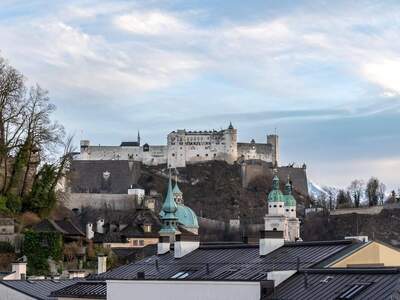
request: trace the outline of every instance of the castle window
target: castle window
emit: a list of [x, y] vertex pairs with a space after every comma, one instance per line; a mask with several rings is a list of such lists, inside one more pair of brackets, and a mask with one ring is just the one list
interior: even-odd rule
[[282, 205], [279, 205], [280, 208], [282, 208]]
[[273, 228], [273, 231], [277, 231], [277, 228]]
[[197, 154], [197, 158], [198, 157], [201, 155]]
[[274, 205], [274, 208], [278, 207], [276, 206], [278, 205]]
[[172, 153], [173, 158], [175, 155], [175, 153]]
[[294, 210], [295, 209], [291, 209], [292, 213]]
[[269, 205], [269, 208], [272, 208], [272, 205]]
[[287, 212], [289, 212], [289, 209], [286, 209]]
[[216, 157], [216, 153], [214, 153], [214, 157]]
[[208, 157], [208, 153], [206, 153], [205, 156]]

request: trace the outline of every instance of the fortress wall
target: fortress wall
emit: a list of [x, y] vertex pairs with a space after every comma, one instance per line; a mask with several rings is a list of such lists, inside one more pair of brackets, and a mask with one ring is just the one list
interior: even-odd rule
[[89, 207], [97, 209], [101, 209], [108, 208], [116, 210], [129, 210], [135, 208], [135, 196], [126, 194], [99, 194], [77, 193], [70, 193], [67, 197], [63, 204], [70, 209], [80, 209], [85, 207]]
[[[258, 160], [251, 160], [249, 161], [245, 161], [242, 165], [241, 171], [242, 177], [242, 187], [247, 188], [249, 183], [257, 177], [266, 175], [273, 176], [273, 169], [272, 164], [264, 161]], [[307, 177], [305, 168], [287, 167], [278, 167], [277, 169], [278, 175], [281, 181], [286, 182], [288, 176], [289, 176], [293, 184], [294, 189], [299, 193], [303, 195], [308, 195], [308, 188]]]

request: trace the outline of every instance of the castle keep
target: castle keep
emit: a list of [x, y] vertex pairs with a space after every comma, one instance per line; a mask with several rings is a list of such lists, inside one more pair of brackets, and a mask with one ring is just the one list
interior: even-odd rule
[[88, 140], [82, 140], [80, 152], [74, 159], [77, 160], [120, 160], [139, 161], [146, 165], [157, 165], [166, 164], [170, 167], [184, 167], [188, 164], [213, 160], [225, 161], [230, 164], [240, 160], [246, 160], [257, 159], [277, 165], [279, 158], [279, 143], [277, 135], [268, 135], [266, 139], [266, 143], [257, 143], [253, 140], [249, 143], [241, 143], [237, 141], [237, 130], [231, 123], [227, 129], [204, 131], [188, 131], [184, 129], [171, 132], [167, 137], [167, 145], [150, 145], [146, 143], [141, 146], [140, 139], [140, 134], [135, 142], [122, 142], [120, 146], [92, 146]]

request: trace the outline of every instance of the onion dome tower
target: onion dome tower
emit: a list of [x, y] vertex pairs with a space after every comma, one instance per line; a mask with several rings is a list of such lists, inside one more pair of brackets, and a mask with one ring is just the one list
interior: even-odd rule
[[284, 192], [285, 208], [285, 214], [290, 218], [296, 218], [296, 200], [293, 195], [292, 192], [292, 185], [290, 181], [290, 177], [288, 177], [287, 183], [286, 183]]
[[268, 207], [269, 215], [284, 215], [284, 212], [285, 198], [283, 194], [280, 189], [280, 185], [278, 176], [276, 174], [273, 179], [272, 189], [270, 193], [268, 195]]

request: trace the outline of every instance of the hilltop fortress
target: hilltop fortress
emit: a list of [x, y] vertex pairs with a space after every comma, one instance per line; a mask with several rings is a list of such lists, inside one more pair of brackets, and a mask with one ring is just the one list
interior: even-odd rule
[[227, 129], [204, 131], [188, 131], [184, 129], [170, 132], [167, 137], [167, 145], [150, 145], [146, 143], [141, 146], [139, 133], [136, 141], [132, 142], [122, 142], [120, 146], [92, 146], [88, 140], [82, 140], [81, 143], [80, 153], [73, 158], [76, 160], [120, 160], [137, 161], [147, 165], [153, 166], [165, 164], [170, 168], [184, 167], [189, 164], [214, 160], [225, 161], [230, 164], [243, 160], [259, 160], [271, 163], [276, 167], [279, 160], [279, 140], [276, 134], [266, 136], [266, 143], [256, 143], [253, 138], [250, 143], [241, 143], [237, 141], [237, 129], [230, 124]]

